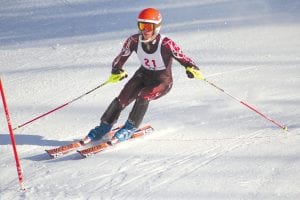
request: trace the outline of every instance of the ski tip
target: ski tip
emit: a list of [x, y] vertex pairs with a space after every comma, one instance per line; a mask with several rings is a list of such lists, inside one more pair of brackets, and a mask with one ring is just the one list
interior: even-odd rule
[[287, 126], [283, 126], [283, 130], [287, 132], [289, 131]]

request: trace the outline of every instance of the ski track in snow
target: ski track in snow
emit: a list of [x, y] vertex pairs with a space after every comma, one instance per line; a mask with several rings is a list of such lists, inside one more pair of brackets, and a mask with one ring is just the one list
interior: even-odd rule
[[[18, 191], [16, 172], [4, 114], [0, 111], [0, 200], [30, 199], [116, 199], [256, 199], [289, 200], [300, 199], [300, 147], [299, 97], [300, 79], [300, 28], [299, 1], [282, 1], [257, 0], [249, 1], [205, 0], [188, 0], [184, 2], [177, 0], [143, 2], [137, 1], [85, 1], [79, 0], [57, 1], [10, 1], [2, 2], [0, 10], [0, 70], [13, 125], [19, 125], [62, 104], [71, 100], [102, 83], [109, 76], [111, 62], [118, 53], [126, 37], [136, 32], [136, 15], [143, 8], [152, 6], [160, 8], [164, 18], [162, 32], [173, 39], [183, 48], [184, 52], [196, 61], [206, 78], [231, 94], [243, 100], [277, 121], [287, 125], [291, 131], [285, 132], [255, 113], [204, 82], [187, 79], [183, 69], [175, 60], [173, 67], [174, 85], [169, 94], [151, 103], [143, 122], [153, 126], [155, 131], [146, 137], [123, 143], [87, 159], [82, 159], [76, 152], [58, 159], [51, 159], [45, 154], [44, 149], [63, 144], [82, 137], [97, 124], [102, 113], [128, 80], [102, 88], [64, 108], [15, 131], [15, 135], [27, 190], [23, 192]], [[133, 54], [124, 67], [131, 77], [140, 63]], [[118, 122], [123, 123], [127, 118], [132, 105], [123, 111]]]
[[[178, 156], [174, 154], [174, 157], [166, 158], [162, 160], [157, 160], [149, 162], [142, 162], [139, 164], [135, 163], [135, 166], [139, 172], [141, 170], [146, 172], [140, 175], [128, 180], [126, 174], [123, 173], [127, 171], [127, 169], [122, 168], [114, 174], [114, 177], [110, 180], [119, 180], [119, 182], [114, 182], [109, 184], [106, 188], [115, 188], [114, 196], [111, 197], [111, 199], [130, 198], [130, 194], [126, 196], [127, 192], [126, 189], [122, 189], [127, 185], [137, 183], [135, 188], [130, 187], [132, 191], [139, 191], [140, 183], [145, 181], [150, 183], [143, 183], [143, 185], [148, 185], [151, 191], [147, 193], [143, 193], [143, 199], [151, 199], [154, 197], [152, 195], [157, 189], [162, 190], [169, 185], [176, 181], [178, 181], [182, 178], [204, 166], [208, 165], [211, 162], [238, 148], [244, 147], [248, 145], [254, 144], [259, 141], [253, 139], [263, 134], [266, 130], [262, 130], [256, 131], [246, 136], [241, 136], [234, 139], [229, 143], [217, 145], [216, 147], [210, 148], [205, 151], [183, 152]], [[168, 178], [168, 174], [173, 174], [172, 178]], [[164, 165], [160, 166], [158, 165], [163, 161]], [[131, 160], [132, 158], [128, 159]]]

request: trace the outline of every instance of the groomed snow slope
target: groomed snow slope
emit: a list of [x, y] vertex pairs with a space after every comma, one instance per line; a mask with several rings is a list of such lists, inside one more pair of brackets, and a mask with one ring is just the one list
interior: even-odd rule
[[[117, 84], [108, 85], [49, 115], [14, 131], [27, 191], [19, 191], [16, 169], [5, 117], [2, 107], [0, 113], [0, 200], [27, 199], [175, 199], [271, 199], [300, 199], [300, 121], [300, 92], [300, 2], [290, 0], [202, 0], [133, 1], [83, 0], [12, 0], [1, 2], [0, 13], [0, 70], [12, 121], [14, 127], [67, 102], [104, 82], [110, 74], [111, 62], [119, 52], [125, 39], [136, 31], [136, 16], [141, 9], [152, 6], [160, 9], [164, 19], [162, 33], [172, 38], [183, 48], [184, 52], [195, 60], [208, 80], [241, 99], [282, 124], [288, 125], [290, 132], [285, 132], [255, 113], [205, 82], [187, 79], [184, 68], [175, 62], [173, 66], [174, 84], [170, 93], [162, 98], [152, 102], [143, 122], [150, 123], [155, 129], [154, 133], [141, 139], [124, 143], [111, 150], [101, 153], [90, 159], [82, 159], [75, 153], [53, 161], [44, 153], [45, 149], [64, 144], [83, 137], [90, 129], [97, 125], [102, 114], [111, 101], [119, 92], [128, 79]], [[124, 67], [131, 76], [140, 64], [134, 53]], [[126, 121], [131, 105], [121, 115], [118, 124]]]

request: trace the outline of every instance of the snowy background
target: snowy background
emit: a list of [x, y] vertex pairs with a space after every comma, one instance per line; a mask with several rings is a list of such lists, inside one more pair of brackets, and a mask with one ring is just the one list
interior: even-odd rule
[[[61, 145], [83, 137], [88, 131], [99, 123], [100, 117], [113, 98], [117, 96], [128, 79], [117, 84], [108, 85], [56, 112], [14, 131], [24, 176], [26, 192], [19, 191], [16, 169], [4, 112], [1, 104], [0, 119], [0, 200], [33, 199], [188, 199], [300, 199], [300, 92], [300, 2], [296, 0], [184, 0], [154, 0], [150, 1], [116, 0], [2, 0], [0, 8], [0, 71], [10, 112], [11, 120], [14, 127], [67, 102], [97, 86], [108, 78], [112, 61], [119, 52], [125, 39], [130, 35], [137, 32], [136, 18], [140, 10], [146, 7], [157, 7], [163, 15], [162, 33], [169, 36], [181, 46], [185, 53], [194, 59], [207, 79], [253, 106], [279, 123], [288, 125], [290, 132], [285, 132], [239, 103], [202, 81], [188, 79], [183, 68], [175, 61], [173, 66], [174, 86], [170, 93], [162, 98], [152, 102], [143, 122], [150, 123], [156, 131], [147, 137], [125, 143], [89, 159], [82, 159], [75, 153], [53, 161], [44, 153], [45, 149]], [[131, 76], [139, 65], [137, 57], [134, 53], [124, 67]], [[121, 115], [119, 124], [126, 121], [131, 105]]]

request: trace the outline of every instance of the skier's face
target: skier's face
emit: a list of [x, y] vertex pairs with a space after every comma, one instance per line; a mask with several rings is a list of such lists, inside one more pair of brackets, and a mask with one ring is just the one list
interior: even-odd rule
[[138, 27], [141, 32], [143, 35], [144, 40], [147, 40], [151, 38], [154, 34], [155, 24], [151, 23], [138, 22]]
[[153, 36], [154, 32], [153, 30], [148, 30], [144, 29], [142, 32], [144, 40], [148, 40], [149, 39]]

